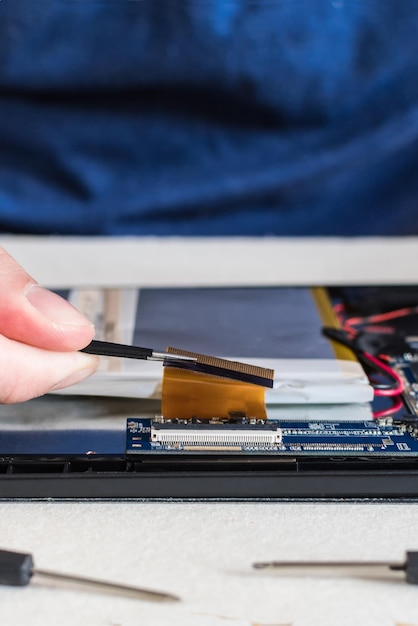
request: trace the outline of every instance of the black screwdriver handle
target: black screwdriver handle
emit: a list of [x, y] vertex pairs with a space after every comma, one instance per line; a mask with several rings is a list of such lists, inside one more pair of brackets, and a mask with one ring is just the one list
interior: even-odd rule
[[418, 552], [408, 551], [406, 554], [406, 560], [404, 568], [406, 573], [406, 581], [410, 584], [418, 585]]
[[31, 554], [21, 553], [12, 551], [0, 550], [0, 585], [24, 586], [29, 584], [33, 571], [33, 559]]

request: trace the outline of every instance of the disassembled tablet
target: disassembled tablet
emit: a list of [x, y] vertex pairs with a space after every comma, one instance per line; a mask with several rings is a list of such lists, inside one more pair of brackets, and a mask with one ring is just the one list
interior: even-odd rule
[[[296, 499], [418, 499], [418, 288], [363, 288], [316, 290], [313, 300], [320, 307], [319, 324], [341, 358], [357, 358], [362, 364], [375, 390], [372, 418], [364, 421], [356, 419], [314, 419], [272, 418], [264, 401], [264, 387], [270, 384], [272, 372], [249, 369], [248, 380], [236, 380], [215, 369], [224, 361], [209, 356], [212, 372], [192, 371], [186, 367], [168, 365], [164, 368], [163, 395], [160, 410], [152, 416], [133, 413], [127, 417], [125, 431], [59, 431], [48, 440], [46, 432], [38, 449], [36, 431], [0, 434], [0, 498], [67, 498]], [[257, 302], [258, 289], [251, 289], [249, 295]], [[274, 290], [273, 301], [282, 288]], [[193, 354], [179, 349], [178, 354]], [[248, 333], [253, 321], [250, 315]]]

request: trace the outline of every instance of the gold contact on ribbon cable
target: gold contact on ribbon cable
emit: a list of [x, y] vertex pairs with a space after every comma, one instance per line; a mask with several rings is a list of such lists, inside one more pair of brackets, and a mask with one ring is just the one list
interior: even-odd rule
[[[162, 415], [169, 419], [190, 419], [194, 417], [201, 419], [210, 419], [214, 417], [227, 418], [232, 414], [242, 414], [248, 417], [263, 419], [267, 418], [265, 404], [265, 386], [272, 386], [274, 370], [185, 351], [174, 348], [168, 348], [167, 352], [197, 358], [197, 364], [188, 364], [185, 368], [183, 364], [176, 366], [168, 365], [164, 367], [162, 394]], [[194, 371], [197, 367], [201, 371]], [[213, 375], [214, 370], [217, 374]]]

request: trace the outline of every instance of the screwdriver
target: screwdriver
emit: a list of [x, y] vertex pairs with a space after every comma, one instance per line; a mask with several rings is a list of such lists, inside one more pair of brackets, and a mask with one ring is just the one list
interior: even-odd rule
[[395, 575], [400, 572], [404, 574], [406, 582], [410, 584], [418, 584], [418, 552], [408, 551], [406, 554], [406, 560], [402, 563], [371, 561], [298, 561], [294, 562], [286, 561], [257, 562], [253, 564], [253, 568], [258, 569], [271, 569], [280, 570], [285, 574], [302, 574], [320, 573], [326, 571], [333, 573], [343, 572], [350, 576], [363, 575], [376, 576], [376, 574], [385, 575]]
[[34, 575], [48, 579], [52, 579], [67, 583], [75, 583], [87, 587], [93, 591], [105, 591], [116, 594], [144, 600], [157, 602], [176, 601], [180, 600], [180, 597], [168, 593], [114, 583], [100, 580], [65, 574], [35, 568], [33, 558], [31, 554], [5, 550], [0, 550], [0, 585], [21, 586], [27, 586]]

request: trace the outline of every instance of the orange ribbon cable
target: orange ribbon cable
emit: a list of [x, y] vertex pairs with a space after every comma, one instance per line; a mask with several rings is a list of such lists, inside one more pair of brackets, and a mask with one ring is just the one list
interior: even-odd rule
[[[235, 416], [240, 416], [248, 418], [266, 419], [265, 394], [264, 386], [272, 386], [274, 374], [273, 370], [184, 351], [168, 347], [167, 352], [195, 357], [199, 371], [193, 371], [193, 364], [186, 367], [168, 364], [164, 368], [162, 392], [162, 414], [165, 419], [190, 419], [194, 418], [208, 420], [215, 418], [228, 419]], [[218, 371], [217, 376], [210, 373], [204, 373], [205, 368], [208, 372]], [[256, 384], [252, 382], [244, 382], [242, 378], [249, 380], [257, 380]], [[236, 380], [237, 375], [241, 380]]]

